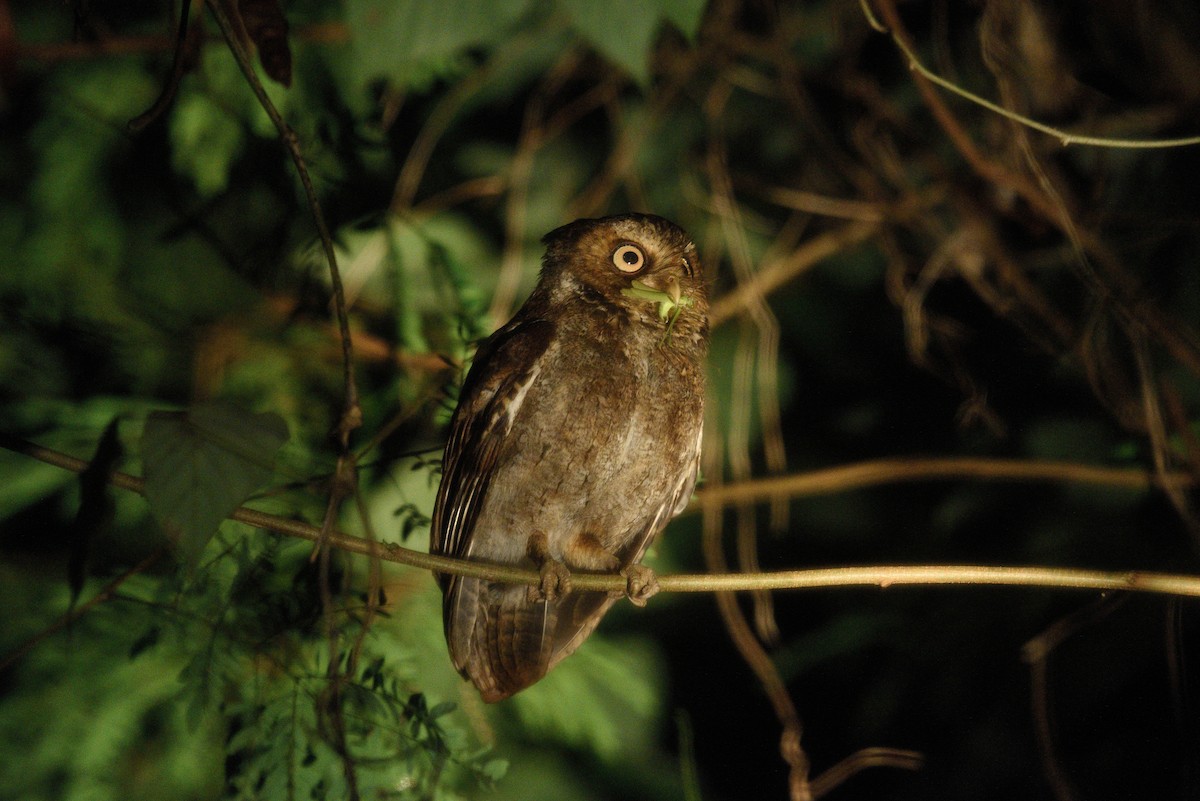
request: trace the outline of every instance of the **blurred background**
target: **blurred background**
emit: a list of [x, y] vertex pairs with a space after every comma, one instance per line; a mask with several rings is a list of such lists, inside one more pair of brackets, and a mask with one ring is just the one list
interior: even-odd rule
[[[825, 588], [737, 598], [663, 592], [642, 611], [620, 603], [585, 646], [535, 688], [488, 708], [453, 673], [441, 635], [440, 595], [428, 573], [340, 553], [314, 564], [311, 543], [219, 519], [236, 504], [200, 499], [174, 519], [134, 493], [103, 487], [108, 469], [142, 475], [175, 411], [203, 408], [210, 438], [233, 440], [244, 461], [200, 471], [245, 488], [255, 509], [319, 525], [325, 514], [346, 391], [323, 247], [295, 166], [215, 21], [224, 16], [271, 102], [294, 130], [341, 265], [364, 422], [349, 438], [359, 469], [358, 495], [337, 508], [341, 531], [425, 550], [444, 431], [473, 343], [507, 319], [535, 281], [542, 234], [574, 218], [635, 210], [665, 215], [691, 231], [704, 258], [714, 304], [703, 487], [647, 560], [661, 573], [888, 564], [976, 564], [1197, 572], [1196, 476], [1200, 473], [1200, 149], [1064, 144], [933, 84], [927, 73], [1067, 133], [1144, 143], [1200, 134], [1200, 10], [1193, 2], [872, 0], [786, 3], [686, 0], [239, 0], [192, 4], [182, 37], [177, 2], [0, 2], [0, 462], [0, 797], [16, 799], [724, 799], [801, 797], [806, 770], [829, 799], [1190, 799], [1200, 796], [1196, 603], [1181, 598], [1022, 587]], [[102, 466], [89, 479], [18, 453], [25, 440]]]

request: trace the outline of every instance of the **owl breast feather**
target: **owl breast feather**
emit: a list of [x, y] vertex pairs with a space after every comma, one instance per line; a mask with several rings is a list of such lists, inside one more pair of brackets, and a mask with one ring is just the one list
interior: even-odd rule
[[508, 420], [506, 441], [497, 456], [494, 476], [473, 530], [473, 557], [510, 563], [523, 561], [526, 538], [535, 530], [547, 535], [552, 555], [574, 569], [607, 569], [609, 561], [571, 552], [570, 543], [581, 534], [596, 540], [605, 552], [629, 560], [629, 546], [642, 537], [695, 459], [693, 436], [674, 437], [672, 432], [695, 431], [702, 414], [701, 400], [685, 382], [687, 375], [665, 363], [655, 370], [650, 356], [640, 361], [615, 357], [591, 341], [548, 348], [530, 381], [512, 401], [519, 406]]

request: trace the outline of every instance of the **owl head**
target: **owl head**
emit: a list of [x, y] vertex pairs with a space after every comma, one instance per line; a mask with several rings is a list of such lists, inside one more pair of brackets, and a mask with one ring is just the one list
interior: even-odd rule
[[688, 234], [673, 223], [658, 216], [632, 213], [595, 219], [581, 219], [552, 231], [543, 238], [546, 249], [539, 286], [550, 294], [550, 303], [569, 302], [574, 299], [619, 308], [631, 318], [651, 324], [672, 325], [680, 321], [707, 327], [707, 292], [697, 251]]

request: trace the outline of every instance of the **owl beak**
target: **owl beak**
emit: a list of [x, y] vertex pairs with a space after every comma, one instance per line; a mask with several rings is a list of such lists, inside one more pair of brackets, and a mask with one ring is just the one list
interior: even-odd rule
[[654, 290], [662, 292], [668, 296], [673, 304], [678, 305], [682, 294], [681, 287], [677, 276], [671, 275], [664, 279], [661, 277], [648, 277], [642, 280], [642, 283]]

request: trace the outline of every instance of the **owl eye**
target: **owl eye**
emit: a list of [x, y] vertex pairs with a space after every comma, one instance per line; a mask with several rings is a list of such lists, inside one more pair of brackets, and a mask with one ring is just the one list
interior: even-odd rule
[[612, 262], [621, 272], [630, 273], [636, 273], [644, 267], [646, 261], [645, 256], [641, 249], [631, 244], [626, 244], [618, 247], [612, 254]]

